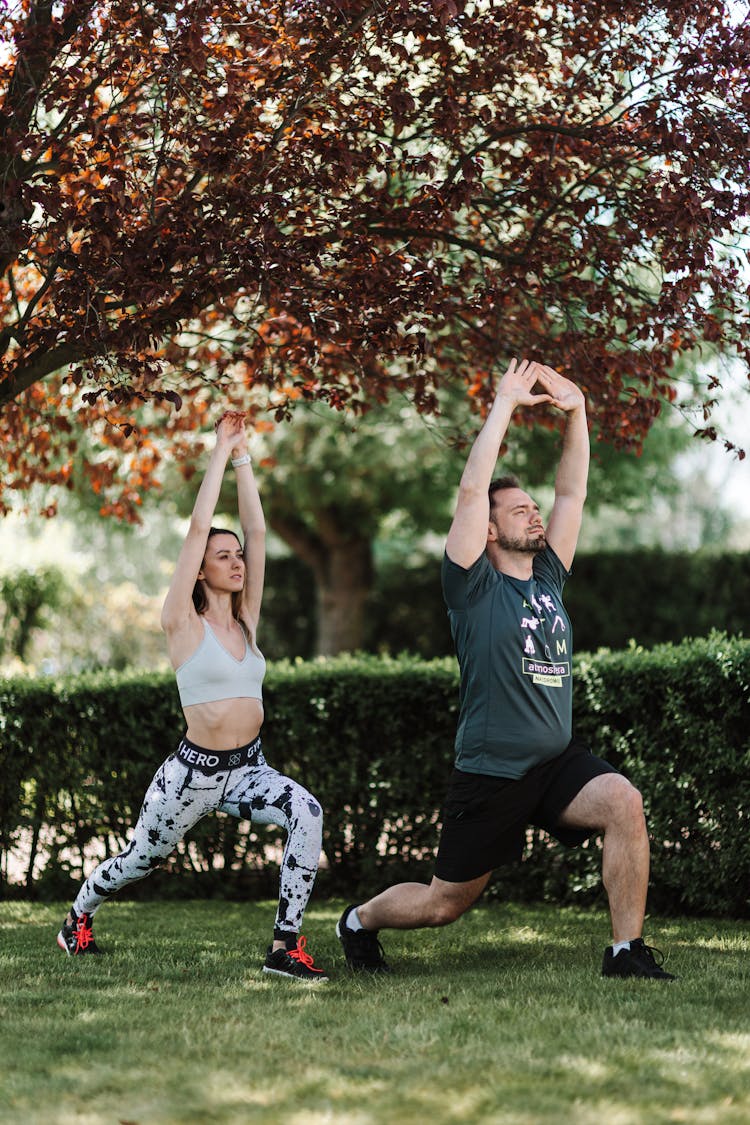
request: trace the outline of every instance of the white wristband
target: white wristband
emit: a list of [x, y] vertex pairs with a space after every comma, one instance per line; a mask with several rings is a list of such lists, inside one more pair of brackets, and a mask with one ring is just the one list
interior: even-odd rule
[[251, 463], [251, 456], [247, 453], [237, 458], [233, 458], [231, 461], [233, 468], [237, 468], [237, 467]]

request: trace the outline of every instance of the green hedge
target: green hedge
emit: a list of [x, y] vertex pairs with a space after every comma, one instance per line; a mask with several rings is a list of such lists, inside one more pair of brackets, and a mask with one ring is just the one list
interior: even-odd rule
[[[597, 751], [621, 768], [644, 793], [652, 841], [651, 910], [750, 917], [750, 642], [716, 634], [680, 645], [583, 655], [576, 659], [576, 725]], [[269, 761], [310, 788], [325, 809], [324, 864], [319, 890], [360, 896], [403, 878], [429, 879], [441, 800], [452, 763], [452, 745], [457, 715], [457, 678], [454, 660], [360, 657], [271, 666], [267, 677], [264, 746]], [[83, 856], [102, 846], [111, 855], [122, 846], [156, 765], [175, 747], [183, 727], [172, 675], [85, 676], [56, 682], [16, 680], [0, 685], [0, 731], [4, 766], [0, 779], [0, 843], [4, 894], [68, 897], [82, 876]], [[131, 889], [134, 896], [202, 894], [229, 895], [274, 894], [279, 832], [216, 815], [200, 823], [163, 871]], [[563, 849], [535, 833], [521, 864], [498, 872], [488, 893], [525, 900], [602, 901], [599, 848]], [[22, 871], [9, 878], [9, 851], [21, 843], [38, 851], [31, 879]]]

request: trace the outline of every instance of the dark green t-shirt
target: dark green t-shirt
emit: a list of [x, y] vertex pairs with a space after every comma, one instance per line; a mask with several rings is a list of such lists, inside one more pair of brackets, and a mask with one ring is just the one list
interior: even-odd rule
[[522, 777], [532, 766], [561, 754], [570, 741], [572, 732], [572, 635], [570, 622], [562, 602], [562, 588], [569, 573], [549, 546], [533, 558], [533, 578], [521, 581], [495, 570], [485, 554], [466, 570], [444, 556], [442, 568], [443, 591], [461, 673], [459, 720], [455, 744], [455, 766], [463, 771], [512, 778]]

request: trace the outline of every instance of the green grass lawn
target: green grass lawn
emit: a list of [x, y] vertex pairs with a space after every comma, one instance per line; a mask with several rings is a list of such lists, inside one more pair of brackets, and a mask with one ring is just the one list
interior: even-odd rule
[[681, 976], [676, 983], [604, 980], [599, 974], [609, 924], [604, 913], [549, 907], [482, 905], [448, 929], [382, 933], [394, 972], [388, 977], [353, 976], [346, 971], [333, 929], [344, 903], [317, 903], [307, 913], [305, 929], [313, 956], [334, 976], [329, 984], [310, 987], [262, 974], [261, 968], [275, 908], [272, 903], [134, 903], [115, 900], [97, 916], [97, 939], [109, 956], [68, 958], [57, 949], [54, 938], [67, 905], [0, 903], [1, 1034], [0, 1121], [5, 1125], [176, 1125], [180, 1123], [280, 1122], [286, 1125], [475, 1122], [605, 1125], [657, 1125], [661, 1122], [750, 1122], [750, 930], [738, 922], [649, 919], [645, 938], [668, 954], [668, 968]]

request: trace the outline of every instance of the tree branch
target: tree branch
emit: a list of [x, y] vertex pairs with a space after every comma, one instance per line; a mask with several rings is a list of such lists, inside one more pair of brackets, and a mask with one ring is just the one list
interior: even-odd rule
[[[94, 4], [94, 0], [82, 0], [72, 5], [66, 18], [61, 21], [52, 19], [56, 0], [34, 0], [22, 30], [16, 33], [17, 58], [0, 113], [0, 184], [4, 185], [0, 199], [0, 224], [9, 231], [17, 231], [30, 212], [21, 203], [15, 185], [8, 194], [5, 185], [21, 181], [25, 175], [26, 163], [14, 143], [8, 143], [8, 134], [14, 130], [21, 137], [27, 132], [40, 90], [59, 51], [86, 19]], [[14, 237], [3, 234], [0, 244], [0, 273], [4, 271], [17, 255], [18, 246]]]
[[271, 510], [268, 519], [269, 524], [272, 529], [292, 550], [297, 556], [311, 568], [316, 575], [323, 573], [325, 562], [325, 553], [322, 543], [303, 522], [292, 517], [281, 516]]
[[[40, 348], [16, 370], [0, 381], [0, 407], [10, 402], [35, 382], [45, 378], [67, 365], [98, 355], [115, 355], [124, 348], [133, 347], [132, 339], [141, 330], [151, 338], [163, 336], [177, 328], [182, 321], [193, 315], [196, 305], [202, 308], [225, 294], [234, 292], [237, 287], [237, 279], [227, 278], [219, 284], [209, 276], [203, 289], [182, 290], [168, 306], [155, 310], [151, 309], [139, 316], [124, 317], [111, 332], [95, 339], [90, 336], [52, 348]], [[12, 334], [12, 329], [5, 329], [6, 333]]]
[[39, 349], [33, 357], [20, 369], [7, 375], [0, 383], [0, 407], [9, 403], [36, 382], [48, 376], [68, 364], [77, 362], [92, 354], [95, 349], [87, 348], [80, 342], [67, 342], [54, 348], [48, 349]]
[[480, 258], [489, 258], [506, 265], [522, 265], [525, 259], [519, 255], [491, 250], [470, 239], [464, 238], [444, 230], [428, 228], [393, 227], [366, 222], [362, 224], [368, 231], [387, 236], [401, 238], [405, 241], [414, 240], [425, 240], [444, 243], [461, 247], [474, 253]]
[[[0, 136], [4, 135], [11, 124], [20, 131], [24, 131], [30, 121], [40, 89], [60, 49], [75, 33], [88, 17], [96, 0], [79, 0], [70, 6], [70, 11], [64, 20], [54, 20], [52, 15], [57, 0], [34, 0], [22, 31], [15, 35], [18, 55], [0, 116]], [[16, 158], [10, 154], [2, 163], [2, 178], [6, 177]]]

